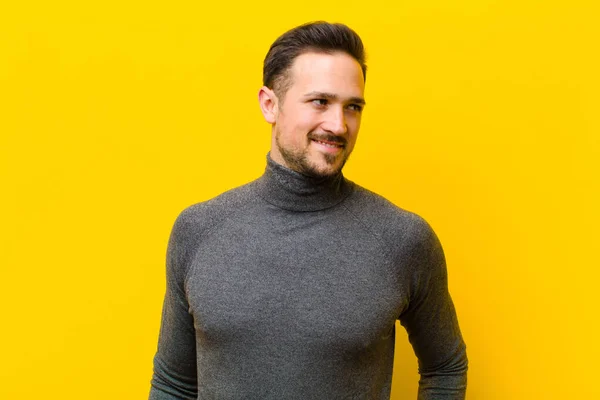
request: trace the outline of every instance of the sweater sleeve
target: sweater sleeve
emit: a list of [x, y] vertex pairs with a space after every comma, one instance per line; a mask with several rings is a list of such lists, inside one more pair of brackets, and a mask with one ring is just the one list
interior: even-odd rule
[[185, 221], [185, 216], [183, 212], [176, 221], [171, 233], [167, 250], [166, 273], [166, 281], [167, 285], [164, 299], [158, 345], [157, 351], [154, 358], [154, 367], [149, 398], [151, 400], [168, 400], [195, 399], [197, 395], [196, 354], [195, 333], [193, 317], [189, 311], [189, 307], [184, 288], [185, 270], [192, 243], [189, 226]]
[[454, 306], [448, 290], [448, 279], [444, 253], [437, 237], [428, 224], [423, 221], [424, 228], [414, 237], [419, 240], [413, 245], [411, 258], [415, 268], [411, 285], [411, 293], [408, 307], [400, 317], [400, 321], [407, 331], [410, 342], [417, 357], [420, 377], [418, 395], [418, 400], [461, 400], [465, 398], [467, 379], [468, 360], [466, 353], [466, 347], [461, 334]]

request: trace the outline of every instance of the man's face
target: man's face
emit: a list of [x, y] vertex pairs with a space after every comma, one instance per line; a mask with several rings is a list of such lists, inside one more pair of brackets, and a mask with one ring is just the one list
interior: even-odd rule
[[296, 171], [309, 176], [322, 177], [334, 175], [340, 171], [354, 148], [360, 126], [362, 110], [364, 103], [364, 77], [359, 63], [349, 55], [340, 52], [335, 54], [313, 53], [304, 53], [295, 59], [290, 69], [291, 85], [285, 94], [277, 102], [271, 149], [271, 156], [273, 160]]

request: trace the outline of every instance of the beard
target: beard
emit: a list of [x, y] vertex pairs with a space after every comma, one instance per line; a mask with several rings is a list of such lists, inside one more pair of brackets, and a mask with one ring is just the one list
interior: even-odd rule
[[[325, 178], [332, 177], [340, 173], [350, 154], [345, 153], [347, 140], [338, 136], [327, 134], [318, 134], [310, 132], [307, 136], [307, 143], [304, 149], [299, 150], [283, 147], [280, 142], [279, 137], [279, 133], [276, 134], [276, 145], [283, 159], [289, 168], [304, 175], [316, 178]], [[342, 155], [322, 153], [320, 155], [323, 159], [326, 165], [325, 167], [309, 159], [309, 148], [311, 140], [321, 140], [343, 144]], [[342, 158], [341, 162], [338, 161], [341, 156]], [[338, 166], [335, 165], [339, 162]]]

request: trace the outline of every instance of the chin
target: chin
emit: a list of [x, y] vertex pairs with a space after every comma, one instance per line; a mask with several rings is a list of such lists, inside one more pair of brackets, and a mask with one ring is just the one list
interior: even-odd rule
[[317, 163], [312, 163], [305, 169], [305, 173], [310, 176], [323, 178], [335, 176], [337, 174], [341, 171], [346, 161], [338, 162], [332, 164], [322, 161]]
[[317, 178], [327, 178], [335, 176], [339, 171], [340, 170], [324, 169], [313, 169], [309, 171], [306, 171], [306, 175]]
[[325, 178], [334, 176], [340, 172], [345, 164], [347, 157], [343, 153], [338, 155], [326, 154], [319, 152], [312, 152], [308, 151], [298, 152], [291, 151], [278, 145], [279, 152], [286, 166], [291, 169], [304, 175], [317, 178]]

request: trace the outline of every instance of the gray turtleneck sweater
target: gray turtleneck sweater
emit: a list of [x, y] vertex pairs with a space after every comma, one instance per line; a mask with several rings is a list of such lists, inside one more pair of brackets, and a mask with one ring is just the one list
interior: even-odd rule
[[466, 386], [467, 356], [447, 284], [447, 274], [443, 252], [436, 235], [422, 218], [395, 206], [383, 198], [345, 179], [341, 174], [327, 179], [309, 178], [279, 165], [267, 157], [268, 164], [263, 177], [208, 201], [191, 206], [179, 215], [172, 230], [167, 253], [167, 286], [150, 395], [150, 400], [203, 399], [307, 400], [312, 399], [389, 399], [394, 353], [395, 322], [398, 318], [407, 331], [419, 363], [419, 400], [464, 399]]

